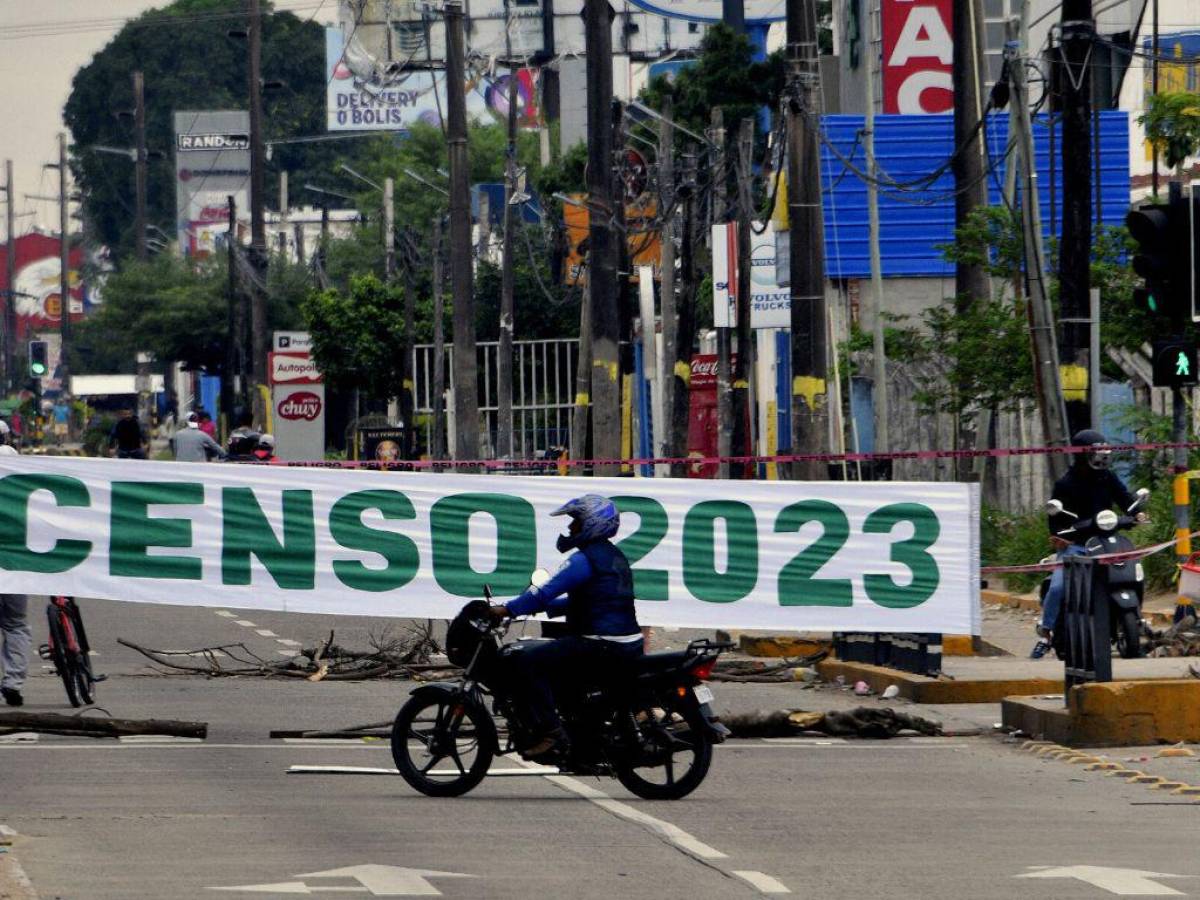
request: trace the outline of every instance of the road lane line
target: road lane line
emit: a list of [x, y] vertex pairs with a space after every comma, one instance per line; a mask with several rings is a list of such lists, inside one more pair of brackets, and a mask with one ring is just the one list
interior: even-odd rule
[[216, 610], [215, 613], [218, 616], [228, 618], [236, 618], [236, 613], [226, 610]]
[[276, 641], [278, 643], [290, 647], [298, 647], [302, 646], [301, 642], [290, 639], [284, 638], [277, 638]]
[[256, 627], [256, 623], [248, 620], [236, 620], [235, 623], [236, 624], [243, 627], [248, 627], [252, 628]]
[[773, 877], [762, 872], [750, 870], [734, 870], [733, 874], [746, 881], [761, 892], [765, 894], [789, 894], [792, 892], [784, 884]]
[[278, 636], [272, 631], [268, 629], [259, 629], [255, 631], [260, 636], [273, 638]]
[[[4, 890], [3, 897], [13, 896], [13, 900], [39, 900], [39, 895], [15, 856], [9, 851], [0, 856], [0, 890]], [[18, 835], [16, 831], [7, 825], [0, 823], [0, 844], [7, 846], [12, 844]], [[15, 892], [8, 891], [15, 886]]]

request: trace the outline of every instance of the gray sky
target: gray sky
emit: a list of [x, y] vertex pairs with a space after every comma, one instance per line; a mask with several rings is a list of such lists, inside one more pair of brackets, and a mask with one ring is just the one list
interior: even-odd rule
[[[57, 133], [63, 130], [62, 111], [75, 73], [112, 39], [125, 20], [151, 8], [167, 5], [165, 0], [79, 0], [0, 0], [0, 107], [4, 114], [4, 127], [0, 129], [0, 160], [13, 159], [17, 199], [16, 234], [22, 234], [36, 224], [57, 230], [58, 213], [54, 202], [26, 200], [23, 194], [56, 194], [58, 172], [44, 169], [42, 164], [57, 160]], [[318, 21], [335, 20], [338, 0], [276, 0], [276, 9], [290, 9], [305, 17], [315, 14]], [[0, 213], [0, 236], [4, 231], [4, 216]]]

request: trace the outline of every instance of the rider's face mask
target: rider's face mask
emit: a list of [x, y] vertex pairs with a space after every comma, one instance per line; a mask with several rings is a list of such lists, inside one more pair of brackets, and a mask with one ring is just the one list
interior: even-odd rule
[[1107, 449], [1097, 449], [1090, 451], [1087, 458], [1089, 466], [1094, 470], [1101, 471], [1107, 471], [1110, 467], [1110, 460], [1112, 451]]
[[580, 518], [572, 517], [570, 523], [567, 534], [561, 535], [557, 538], [556, 549], [564, 553], [576, 546], [577, 537], [581, 529], [582, 525]]

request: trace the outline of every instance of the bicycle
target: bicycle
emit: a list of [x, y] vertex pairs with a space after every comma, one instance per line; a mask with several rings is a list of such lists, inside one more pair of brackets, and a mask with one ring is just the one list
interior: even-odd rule
[[95, 700], [95, 684], [105, 679], [103, 675], [97, 676], [92, 671], [89, 654], [90, 648], [79, 608], [72, 597], [62, 596], [51, 596], [47, 607], [48, 631], [48, 643], [39, 646], [39, 656], [44, 660], [53, 662], [56, 672], [62, 680], [70, 703], [74, 707], [93, 704]]

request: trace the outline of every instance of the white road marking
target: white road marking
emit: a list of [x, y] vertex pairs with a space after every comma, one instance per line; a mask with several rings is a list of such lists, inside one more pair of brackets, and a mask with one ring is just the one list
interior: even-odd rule
[[292, 876], [299, 879], [332, 878], [352, 879], [358, 882], [358, 886], [343, 886], [309, 885], [304, 881], [220, 887], [209, 887], [208, 890], [268, 893], [305, 894], [332, 892], [349, 892], [366, 893], [376, 896], [440, 896], [441, 892], [430, 883], [428, 879], [457, 878], [474, 878], [478, 876], [469, 874], [369, 864], [309, 873], [303, 873]]
[[[324, 746], [356, 746], [361, 745], [364, 741], [365, 736], [357, 738], [284, 738], [280, 739], [286, 744], [299, 745]], [[376, 741], [382, 741], [382, 738], [375, 738]]]
[[297, 647], [302, 646], [301, 642], [290, 639], [282, 638], [277, 638], [276, 642], [290, 647]]
[[228, 618], [236, 618], [236, 613], [226, 610], [216, 610], [215, 613], [218, 616]]
[[13, 744], [25, 742], [32, 743], [39, 741], [39, 735], [34, 732], [17, 732], [10, 734], [0, 736], [0, 744]]
[[1160, 878], [1183, 878], [1188, 876], [1126, 868], [1118, 868], [1083, 865], [1070, 866], [1031, 866], [1032, 871], [1013, 876], [1019, 878], [1056, 879], [1063, 878], [1075, 879], [1118, 895], [1129, 896], [1183, 896], [1182, 892], [1152, 880]]
[[240, 626], [253, 628], [257, 625], [253, 622], [248, 620], [236, 620], [235, 623]]
[[255, 631], [259, 635], [265, 637], [277, 637], [276, 633], [268, 629], [259, 629]]
[[281, 656], [291, 658], [297, 656], [297, 653], [293, 650], [289, 650], [277, 649], [276, 653]]
[[[340, 766], [292, 765], [287, 770], [287, 774], [342, 774], [365, 775], [382, 775], [395, 776], [399, 774], [397, 768]], [[555, 767], [540, 767], [533, 769], [510, 767], [497, 768], [493, 766], [487, 773], [488, 777], [505, 776], [512, 777], [517, 776], [522, 777], [556, 775], [558, 771]], [[433, 770], [428, 774], [440, 776], [450, 776], [459, 774], [456, 769]]]
[[169, 735], [162, 735], [149, 734], [145, 735], [133, 735], [119, 736], [118, 739], [121, 743], [128, 744], [154, 745], [189, 744], [202, 743], [204, 739]]
[[764, 894], [789, 894], [792, 892], [783, 883], [771, 876], [758, 871], [748, 870], [736, 870], [732, 873], [747, 882]]
[[4, 824], [0, 824], [0, 836], [10, 839], [18, 836], [16, 831], [10, 827]]

